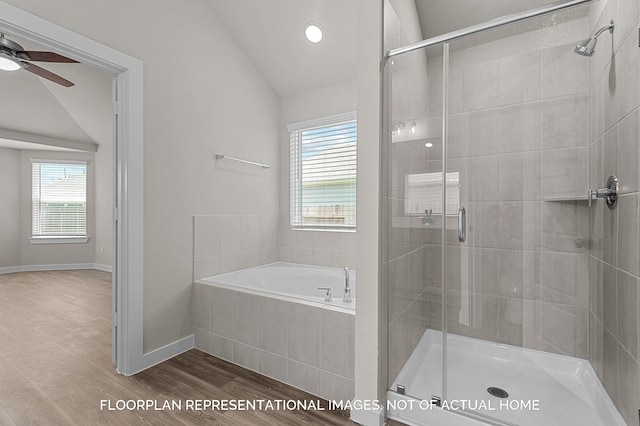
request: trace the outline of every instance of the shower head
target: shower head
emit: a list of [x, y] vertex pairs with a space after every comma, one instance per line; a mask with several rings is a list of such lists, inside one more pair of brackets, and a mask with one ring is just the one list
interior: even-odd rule
[[615, 21], [611, 20], [610, 24], [606, 26], [599, 29], [594, 35], [580, 43], [579, 45], [574, 48], [574, 52], [580, 55], [590, 57], [593, 55], [597, 41], [598, 36], [603, 32], [607, 30], [611, 33], [613, 33], [614, 27], [614, 22]]

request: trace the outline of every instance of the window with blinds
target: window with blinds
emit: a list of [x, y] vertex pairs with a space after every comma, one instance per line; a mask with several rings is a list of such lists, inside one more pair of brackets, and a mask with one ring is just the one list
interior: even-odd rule
[[86, 176], [87, 166], [85, 162], [50, 162], [33, 160], [32, 165], [32, 237], [67, 237], [86, 236], [86, 201], [87, 195]]
[[292, 228], [354, 229], [356, 225], [356, 175], [357, 153], [357, 125], [355, 112], [289, 125], [290, 139], [290, 216]]

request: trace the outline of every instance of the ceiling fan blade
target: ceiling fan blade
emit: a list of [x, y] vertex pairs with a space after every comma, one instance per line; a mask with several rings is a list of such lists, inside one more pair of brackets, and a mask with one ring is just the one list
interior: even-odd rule
[[24, 63], [25, 67], [23, 69], [53, 82], [61, 85], [65, 87], [71, 87], [75, 84], [63, 78], [56, 74], [38, 66], [33, 64], [28, 64]]
[[28, 55], [30, 61], [48, 62], [65, 63], [77, 63], [79, 62], [53, 52], [39, 51], [23, 51], [22, 53]]

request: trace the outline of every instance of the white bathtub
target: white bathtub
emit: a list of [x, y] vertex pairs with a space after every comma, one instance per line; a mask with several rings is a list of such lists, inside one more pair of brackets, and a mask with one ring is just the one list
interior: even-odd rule
[[[320, 267], [280, 262], [196, 280], [193, 287], [193, 323], [196, 348], [215, 356], [270, 377], [326, 399], [348, 401], [354, 397], [355, 328], [355, 272], [350, 271], [351, 303], [343, 303], [344, 273], [342, 269]], [[332, 287], [333, 301], [324, 302], [324, 293], [316, 287]]]
[[[281, 262], [277, 262], [269, 264], [200, 279], [199, 282], [213, 284], [251, 292], [266, 293], [279, 296], [300, 299], [325, 305], [329, 305], [344, 308], [350, 310], [355, 310], [356, 285], [356, 271], [349, 271], [349, 280], [352, 302], [346, 303], [342, 301], [345, 287], [345, 277], [342, 269], [315, 266]], [[325, 301], [326, 290], [318, 290], [318, 287], [331, 287], [332, 302]]]

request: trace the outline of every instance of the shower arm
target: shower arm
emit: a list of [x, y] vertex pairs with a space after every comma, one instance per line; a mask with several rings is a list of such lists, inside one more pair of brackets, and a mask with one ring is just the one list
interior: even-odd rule
[[596, 38], [600, 37], [598, 36], [604, 32], [604, 31], [609, 30], [610, 33], [613, 33], [614, 27], [614, 22], [612, 19], [610, 24], [599, 29], [592, 37]]

